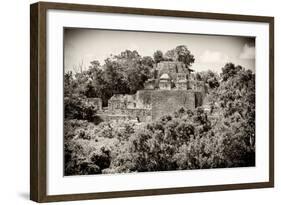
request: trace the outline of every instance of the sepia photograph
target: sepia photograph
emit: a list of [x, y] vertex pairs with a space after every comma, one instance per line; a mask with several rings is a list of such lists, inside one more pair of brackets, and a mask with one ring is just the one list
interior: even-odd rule
[[64, 176], [170, 171], [223, 168], [227, 169], [241, 167], [254, 167], [256, 159], [255, 133], [256, 129], [255, 116], [255, 37], [243, 36], [212, 35], [139, 31], [111, 30], [65, 27], [63, 32], [64, 62], [64, 94], [63, 98], [64, 114]]

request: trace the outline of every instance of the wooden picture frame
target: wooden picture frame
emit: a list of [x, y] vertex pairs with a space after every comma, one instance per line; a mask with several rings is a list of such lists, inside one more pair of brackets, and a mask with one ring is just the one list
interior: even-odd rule
[[[59, 201], [78, 200], [141, 196], [171, 194], [231, 190], [261, 188], [274, 187], [274, 17], [240, 15], [212, 13], [180, 11], [166, 10], [116, 7], [89, 5], [56, 3], [40, 2], [30, 5], [30, 101], [30, 199], [37, 202], [50, 202]], [[214, 185], [167, 188], [104, 192], [94, 193], [80, 193], [56, 195], [48, 195], [47, 192], [47, 128], [47, 65], [46, 58], [47, 54], [46, 50], [47, 44], [47, 10], [81, 11], [79, 12], [98, 12], [120, 14], [128, 14], [163, 17], [172, 17], [215, 20], [264, 23], [269, 25], [269, 106], [269, 164], [268, 168], [269, 172], [269, 180], [264, 182], [243, 183], [233, 184]]]

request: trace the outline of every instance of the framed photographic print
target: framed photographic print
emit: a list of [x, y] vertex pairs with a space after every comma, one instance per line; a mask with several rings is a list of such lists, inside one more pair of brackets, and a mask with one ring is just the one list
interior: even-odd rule
[[31, 179], [30, 183], [31, 201], [44, 202], [169, 194], [274, 187], [274, 21], [273, 17], [132, 8], [39, 2], [31, 5], [30, 31], [31, 95], [30, 101], [31, 137], [30, 141]]

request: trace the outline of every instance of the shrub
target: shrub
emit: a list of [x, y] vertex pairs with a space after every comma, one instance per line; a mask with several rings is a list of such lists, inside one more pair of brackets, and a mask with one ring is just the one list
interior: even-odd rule
[[82, 146], [79, 145], [72, 140], [68, 141], [66, 141], [64, 145], [64, 172], [66, 176], [70, 175], [77, 174], [81, 173], [80, 165], [85, 159]]
[[80, 96], [72, 96], [70, 97], [64, 97], [64, 115], [65, 119], [71, 119], [86, 120], [90, 122], [94, 122], [97, 124], [102, 121], [97, 115], [96, 117], [96, 108], [92, 105], [87, 103], [85, 98]]
[[94, 108], [85, 104], [83, 98], [69, 98], [65, 109], [68, 118], [65, 122], [65, 171], [66, 175], [81, 174], [114, 173], [130, 172], [159, 171], [190, 169], [255, 166], [255, 75], [244, 69], [230, 64], [223, 70], [222, 79], [219, 83], [212, 84], [213, 73], [204, 77], [212, 88], [206, 99], [211, 106], [210, 113], [201, 107], [191, 110], [181, 108], [173, 114], [165, 115], [159, 119], [146, 123], [132, 123], [127, 121], [117, 122], [103, 122], [94, 124], [91, 117], [95, 117]]
[[100, 170], [101, 170], [105, 169], [109, 167], [111, 162], [110, 151], [108, 148], [103, 147], [99, 150], [97, 150], [92, 153], [90, 157], [91, 162], [93, 163], [97, 166], [98, 166]]

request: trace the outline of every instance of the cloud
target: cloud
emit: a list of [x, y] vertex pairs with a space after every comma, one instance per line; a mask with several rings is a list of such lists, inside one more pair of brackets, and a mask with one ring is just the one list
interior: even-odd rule
[[203, 53], [199, 58], [200, 62], [205, 63], [224, 63], [228, 61], [228, 59], [229, 59], [227, 55], [217, 51], [211, 51], [207, 50], [203, 52]]
[[255, 48], [254, 46], [250, 46], [247, 44], [246, 43], [243, 47], [242, 52], [240, 54], [239, 58], [242, 59], [248, 59], [246, 60], [251, 59], [255, 59]]

